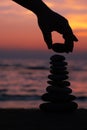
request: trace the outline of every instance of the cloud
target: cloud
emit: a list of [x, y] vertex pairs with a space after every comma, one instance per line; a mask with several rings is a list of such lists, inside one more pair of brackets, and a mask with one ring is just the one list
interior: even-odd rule
[[[56, 8], [58, 10], [62, 12], [62, 11], [66, 13], [72, 13], [73, 12], [73, 13], [81, 13], [81, 12], [84, 12], [87, 13], [87, 1], [84, 0], [82, 1], [82, 0], [76, 1], [76, 0], [62, 0], [61, 2], [57, 2], [55, 1], [55, 4], [54, 4], [55, 5], [54, 8]], [[85, 2], [84, 2], [85, 1]]]
[[[12, 16], [13, 15], [20, 16], [24, 14], [27, 14], [28, 11], [24, 8], [12, 1], [6, 0], [0, 0], [0, 15], [5, 15], [3, 14], [7, 15], [11, 15]], [[30, 14], [32, 14], [31, 11]], [[29, 13], [28, 12], [28, 14], [29, 14]]]
[[[78, 0], [80, 1], [72, 0], [57, 0], [59, 1], [55, 0], [52, 1], [48, 0], [43, 0], [47, 5], [55, 11], [56, 11], [61, 14], [65, 16], [67, 16], [67, 15], [72, 13], [74, 14], [78, 14], [76, 15], [81, 14], [87, 14], [87, 0]], [[32, 13], [19, 5], [12, 1], [8, 0], [0, 0], [0, 14], [8, 14], [19, 15], [28, 14], [32, 15]]]
[[[49, 0], [43, 0], [49, 7], [60, 14], [64, 16], [69, 20], [71, 27], [74, 27], [72, 28], [79, 30], [77, 29], [83, 30], [81, 29], [86, 30], [87, 28], [87, 0], [78, 0], [80, 1], [72, 0], [51, 0], [53, 1]], [[11, 22], [15, 22], [15, 21], [17, 18], [20, 24], [20, 21], [26, 21], [28, 25], [29, 22], [34, 20], [33, 13], [22, 7], [14, 2], [10, 0], [0, 0], [0, 18], [7, 19]], [[28, 20], [26, 19], [29, 18]]]
[[[70, 24], [74, 29], [87, 30], [87, 0], [78, 0], [80, 1], [74, 0], [57, 0], [59, 1], [55, 0], [53, 1], [47, 0], [54, 6], [50, 6], [53, 10], [64, 16], [69, 20]], [[49, 3], [48, 5], [50, 5]]]

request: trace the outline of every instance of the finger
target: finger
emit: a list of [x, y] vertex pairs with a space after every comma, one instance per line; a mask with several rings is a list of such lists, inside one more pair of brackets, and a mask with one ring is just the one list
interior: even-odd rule
[[69, 40], [70, 41], [66, 40], [65, 41], [66, 52], [72, 52], [74, 47], [74, 42]]
[[74, 35], [72, 30], [68, 22], [67, 21], [64, 27], [63, 38], [66, 39], [70, 40], [71, 41], [78, 41], [77, 37]]
[[43, 34], [44, 39], [48, 47], [48, 49], [51, 49], [52, 47], [52, 37], [51, 32], [42, 32]]
[[77, 43], [78, 40], [76, 36], [74, 34], [73, 37], [73, 41], [76, 41]]

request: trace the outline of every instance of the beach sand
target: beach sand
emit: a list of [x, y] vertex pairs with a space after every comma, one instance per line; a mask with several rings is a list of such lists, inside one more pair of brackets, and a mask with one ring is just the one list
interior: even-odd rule
[[72, 113], [66, 114], [53, 113], [49, 113], [43, 112], [38, 109], [0, 109], [0, 130], [4, 130], [2, 129], [9, 130], [14, 130], [12, 129], [19, 130], [87, 130], [87, 110], [85, 109], [79, 109]]

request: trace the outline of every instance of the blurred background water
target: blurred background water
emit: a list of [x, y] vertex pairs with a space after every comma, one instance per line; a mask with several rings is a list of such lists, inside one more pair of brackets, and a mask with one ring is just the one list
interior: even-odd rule
[[[41, 99], [41, 95], [45, 93], [46, 90], [45, 90], [48, 85], [47, 83], [48, 79], [49, 78], [47, 78], [50, 72], [49, 71], [49, 58], [43, 58], [37, 59], [39, 58], [15, 59], [12, 58], [8, 59], [3, 58], [1, 59], [0, 60], [0, 108], [38, 108], [40, 103], [44, 102]], [[87, 62], [86, 58], [83, 59], [79, 58], [78, 60], [74, 59], [69, 59], [67, 60], [68, 64], [69, 78], [70, 83], [71, 81], [71, 87], [73, 91], [73, 95], [77, 96], [77, 98], [76, 102], [78, 103], [80, 109], [81, 108], [87, 108]]]

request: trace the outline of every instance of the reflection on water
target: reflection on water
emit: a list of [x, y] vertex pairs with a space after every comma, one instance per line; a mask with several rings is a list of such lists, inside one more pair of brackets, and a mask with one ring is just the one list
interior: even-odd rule
[[[31, 59], [29, 60], [0, 60], [0, 108], [11, 108], [9, 107], [18, 108], [34, 108], [38, 107], [41, 102], [40, 96], [44, 93], [45, 93], [47, 85], [47, 77], [49, 73], [49, 65], [48, 61], [42, 59], [38, 60], [37, 59], [31, 60]], [[69, 69], [69, 79], [71, 83], [71, 87], [73, 91], [73, 94], [77, 96], [77, 100], [76, 101], [79, 105], [79, 107], [87, 108], [87, 68], [86, 64], [87, 64], [86, 60], [83, 60], [81, 63], [79, 59], [78, 62], [74, 61], [75, 60], [70, 61], [69, 59], [68, 71]], [[77, 66], [76, 64], [77, 63]]]

